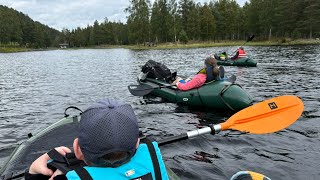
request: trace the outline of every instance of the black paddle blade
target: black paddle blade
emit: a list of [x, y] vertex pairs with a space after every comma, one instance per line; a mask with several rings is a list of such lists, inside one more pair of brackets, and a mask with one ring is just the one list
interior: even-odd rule
[[143, 96], [148, 94], [152, 92], [155, 89], [151, 86], [147, 85], [129, 85], [128, 88], [130, 93], [135, 96]]
[[247, 42], [252, 41], [250, 40], [254, 39], [255, 35], [251, 35], [253, 36], [248, 37]]

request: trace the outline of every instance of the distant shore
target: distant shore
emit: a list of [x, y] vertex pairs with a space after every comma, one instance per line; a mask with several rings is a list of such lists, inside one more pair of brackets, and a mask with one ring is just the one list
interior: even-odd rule
[[[215, 47], [230, 46], [241, 46], [246, 42], [242, 41], [222, 41], [220, 42], [210, 42], [196, 43], [178, 44], [172, 43], [160, 44], [153, 46], [134, 45], [122, 46], [122, 47], [135, 50], [157, 49], [176, 49], [197, 48]], [[265, 41], [249, 42], [244, 45], [246, 46], [277, 46], [298, 45], [315, 45], [319, 44], [320, 46], [320, 40], [307, 40], [303, 39], [303, 40], [288, 41], [284, 42], [278, 41]]]
[[26, 48], [22, 47], [0, 47], [0, 53], [13, 53], [22, 52], [37, 51], [46, 51], [59, 49], [61, 48], [50, 48], [52, 47], [45, 49], [41, 48], [43, 49]]
[[[176, 49], [199, 48], [213, 47], [232, 46], [240, 46], [244, 44], [246, 42], [242, 41], [221, 41], [219, 42], [190, 42], [186, 44], [178, 43], [163, 43], [150, 46], [148, 45], [104, 45], [91, 47], [75, 48], [67, 48], [64, 50], [73, 49], [97, 49], [118, 48], [125, 48], [134, 50], [138, 50], [161, 49]], [[316, 45], [320, 44], [320, 40], [311, 39], [313, 40], [305, 39], [301, 39], [299, 40], [274, 41], [265, 41], [249, 42], [244, 45], [247, 46], [277, 46], [298, 45]], [[61, 48], [38, 49], [27, 48], [15, 47], [0, 47], [0, 53], [7, 53], [22, 52], [33, 51], [52, 50], [56, 50]]]
[[33, 49], [28, 48], [14, 47], [0, 47], [0, 53], [6, 53], [21, 52], [32, 51]]

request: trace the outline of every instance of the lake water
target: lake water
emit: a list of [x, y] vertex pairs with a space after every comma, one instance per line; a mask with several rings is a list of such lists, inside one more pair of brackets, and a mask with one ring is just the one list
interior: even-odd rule
[[[203, 65], [203, 60], [207, 55], [220, 51], [234, 52], [237, 47], [217, 47], [213, 48], [132, 51], [127, 49], [105, 49], [61, 50], [0, 54], [0, 168], [8, 157], [16, 145], [27, 139], [27, 133], [35, 134], [44, 128], [62, 118], [65, 108], [69, 106], [76, 106], [84, 110], [96, 101], [108, 97], [120, 99], [129, 103], [133, 106], [138, 117], [140, 129], [147, 135], [153, 135], [157, 140], [170, 135], [176, 135], [195, 129], [199, 126], [228, 119], [233, 113], [213, 110], [207, 111], [201, 111], [179, 106], [175, 104], [162, 102], [158, 99], [150, 100], [132, 96], [127, 89], [128, 84], [136, 84], [136, 77], [143, 65], [150, 59], [163, 63], [180, 75], [191, 76], [197, 72]], [[248, 54], [258, 62], [258, 66], [250, 68], [244, 67], [225, 67], [226, 75], [236, 74], [237, 82], [250, 94], [255, 102], [282, 95], [297, 95], [303, 100], [305, 107], [303, 114], [300, 119], [288, 128], [276, 133], [264, 135], [245, 134], [234, 131], [225, 131], [215, 136], [205, 135], [161, 147], [163, 157], [167, 165], [182, 179], [228, 179], [236, 172], [242, 170], [249, 170], [263, 173], [273, 179], [320, 179], [320, 141], [319, 137], [320, 129], [320, 46], [275, 46], [267, 47], [261, 46], [245, 47]]]

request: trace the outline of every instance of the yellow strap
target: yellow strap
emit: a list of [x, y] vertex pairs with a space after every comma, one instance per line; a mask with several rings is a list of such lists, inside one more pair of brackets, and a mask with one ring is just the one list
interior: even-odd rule
[[197, 74], [206, 74], [206, 68], [204, 68], [200, 70]]

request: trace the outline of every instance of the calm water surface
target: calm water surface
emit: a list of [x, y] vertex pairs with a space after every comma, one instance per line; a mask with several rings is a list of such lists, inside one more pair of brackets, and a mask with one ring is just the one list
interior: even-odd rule
[[[203, 59], [208, 55], [218, 51], [234, 52], [236, 47], [160, 50], [133, 51], [125, 49], [79, 50], [62, 50], [35, 52], [0, 54], [0, 168], [8, 157], [16, 145], [24, 141], [30, 132], [34, 134], [63, 117], [64, 108], [72, 105], [84, 109], [99, 99], [110, 97], [118, 98], [132, 104], [139, 119], [140, 127], [145, 134], [152, 135], [158, 139], [196, 129], [198, 125], [213, 123], [228, 119], [233, 113], [212, 110], [201, 111], [178, 106], [172, 103], [163, 103], [158, 99], [150, 100], [132, 96], [127, 89], [128, 84], [136, 84], [136, 77], [144, 63], [151, 59], [165, 64], [180, 75], [191, 76], [196, 73], [203, 63]], [[320, 46], [309, 46], [255, 47], [246, 47], [248, 54], [258, 61], [258, 67], [250, 68], [242, 67], [225, 67], [228, 75], [233, 74], [237, 75], [237, 82], [251, 95], [255, 102], [260, 102], [269, 98], [287, 94], [299, 96], [305, 104], [305, 109], [303, 114], [297, 122], [288, 128], [276, 133], [265, 135], [253, 135], [232, 131], [222, 132], [216, 136], [206, 135], [189, 140], [167, 145], [161, 148], [164, 159], [167, 165], [183, 179], [228, 179], [236, 172], [240, 170], [249, 170], [263, 173], [273, 179], [320, 179], [320, 142], [319, 138], [320, 126], [320, 113], [319, 109], [320, 101]]]

